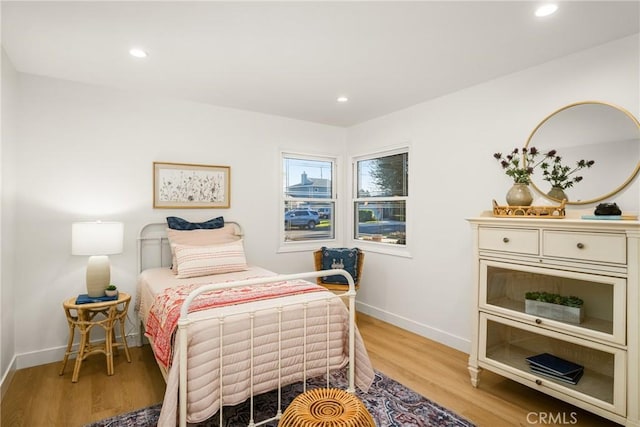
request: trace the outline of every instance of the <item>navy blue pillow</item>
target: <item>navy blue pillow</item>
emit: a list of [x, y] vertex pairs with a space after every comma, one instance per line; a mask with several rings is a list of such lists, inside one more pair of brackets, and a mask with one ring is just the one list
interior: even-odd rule
[[[322, 257], [322, 270], [327, 270], [336, 268], [346, 270], [353, 278], [355, 283], [357, 284], [357, 276], [358, 248], [333, 248], [321, 247]], [[340, 275], [334, 275], [322, 277], [323, 282], [335, 284], [348, 284], [347, 279]]]
[[197, 223], [190, 222], [178, 217], [167, 217], [167, 222], [170, 229], [179, 230], [213, 229], [216, 229], [224, 227], [224, 220], [222, 216], [203, 222]]

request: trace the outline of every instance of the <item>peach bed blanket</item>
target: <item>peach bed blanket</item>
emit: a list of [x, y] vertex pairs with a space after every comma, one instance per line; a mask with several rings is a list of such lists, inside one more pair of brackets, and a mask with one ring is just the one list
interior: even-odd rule
[[[213, 416], [221, 406], [236, 405], [253, 395], [257, 395], [306, 378], [322, 375], [327, 371], [342, 368], [348, 364], [348, 312], [342, 301], [330, 292], [318, 290], [313, 292], [260, 300], [208, 309], [193, 313], [193, 318], [200, 319], [189, 326], [187, 364], [188, 368], [187, 421], [191, 423], [201, 422]], [[167, 386], [158, 426], [175, 426], [178, 408], [179, 360], [177, 336], [172, 361], [167, 376]], [[356, 364], [355, 369], [356, 385], [365, 392], [373, 382], [374, 372], [357, 327], [355, 333]], [[255, 271], [248, 271], [246, 277], [256, 277]], [[149, 321], [150, 311], [140, 316]], [[216, 282], [222, 282], [224, 278], [216, 277]], [[220, 366], [221, 345], [223, 366]], [[304, 282], [311, 287], [316, 285]]]

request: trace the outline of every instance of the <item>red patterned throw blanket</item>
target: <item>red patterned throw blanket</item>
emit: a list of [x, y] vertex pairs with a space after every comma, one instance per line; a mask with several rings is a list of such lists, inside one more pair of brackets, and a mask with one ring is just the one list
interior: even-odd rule
[[[180, 311], [184, 301], [191, 292], [204, 284], [191, 284], [167, 289], [156, 297], [150, 311], [147, 321], [145, 335], [149, 337], [152, 341], [157, 360], [166, 369], [170, 367], [172, 352], [172, 338], [177, 326], [180, 315]], [[205, 292], [193, 300], [188, 311], [193, 312], [219, 307], [300, 294], [321, 291], [325, 288], [303, 280], [289, 280], [257, 285], [229, 288]]]

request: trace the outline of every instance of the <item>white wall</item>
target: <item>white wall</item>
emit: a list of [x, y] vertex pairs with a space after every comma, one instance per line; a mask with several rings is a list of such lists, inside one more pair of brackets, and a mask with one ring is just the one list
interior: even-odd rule
[[[292, 149], [313, 153], [322, 151], [342, 155], [345, 147], [345, 129], [283, 118], [174, 100], [148, 97], [110, 89], [27, 75], [20, 75], [18, 125], [19, 143], [17, 179], [19, 186], [17, 197], [15, 288], [16, 351], [20, 367], [61, 359], [67, 328], [61, 304], [63, 300], [83, 292], [86, 257], [70, 256], [70, 229], [73, 221], [98, 219], [123, 221], [126, 225], [124, 254], [111, 256], [112, 281], [125, 291], [135, 295], [136, 261], [136, 236], [143, 224], [155, 221], [162, 222], [167, 215], [177, 215], [196, 220], [207, 219], [220, 215], [243, 224], [246, 235], [245, 242], [248, 260], [280, 272], [312, 270], [313, 262], [309, 253], [276, 254], [278, 239], [278, 195], [282, 184], [278, 177], [279, 149]], [[231, 167], [231, 209], [173, 210], [152, 208], [152, 161], [227, 165]]]
[[2, 378], [2, 395], [6, 390], [7, 380], [11, 373], [15, 352], [14, 316], [13, 295], [14, 282], [13, 278], [14, 264], [13, 250], [15, 243], [15, 201], [15, 182], [14, 178], [16, 137], [15, 126], [15, 112], [17, 108], [17, 75], [3, 48], [1, 54], [1, 97], [0, 122], [2, 123], [0, 137], [0, 261], [0, 362], [0, 378]]
[[[362, 285], [358, 298], [363, 311], [463, 350], [469, 349], [471, 305], [471, 231], [464, 219], [490, 209], [492, 198], [502, 203], [511, 183], [491, 154], [497, 152], [507, 152], [516, 147], [522, 147], [537, 124], [550, 113], [565, 105], [578, 101], [601, 100], [622, 106], [638, 117], [639, 109], [639, 36], [630, 37], [439, 98], [351, 128], [347, 136], [349, 154], [356, 155], [381, 147], [409, 142], [411, 146], [410, 169], [410, 191], [413, 232], [408, 238], [413, 258], [407, 259], [372, 253], [367, 255]], [[613, 199], [623, 207], [637, 204], [640, 196], [636, 187]]]
[[[312, 269], [310, 252], [277, 253], [278, 225], [278, 150], [283, 149], [322, 154], [343, 154], [347, 148], [354, 155], [393, 145], [411, 143], [411, 192], [413, 232], [409, 237], [412, 259], [368, 253], [359, 301], [361, 309], [449, 345], [467, 351], [470, 334], [471, 253], [469, 228], [464, 219], [490, 207], [492, 197], [502, 201], [510, 185], [491, 153], [522, 146], [537, 123], [560, 106], [580, 100], [595, 99], [622, 105], [638, 117], [638, 38], [629, 38], [452, 94], [346, 130], [287, 119], [181, 101], [138, 95], [134, 93], [21, 74], [18, 79], [16, 167], [12, 178], [16, 184], [14, 231], [17, 237], [12, 285], [14, 296], [15, 348], [19, 367], [59, 360], [68, 334], [60, 302], [84, 290], [85, 257], [70, 256], [70, 228], [73, 221], [99, 219], [125, 222], [125, 252], [111, 257], [113, 280], [124, 290], [134, 294], [136, 269], [135, 236], [144, 223], [163, 220], [169, 214], [198, 220], [220, 215], [241, 222], [245, 229], [248, 260], [283, 273]], [[231, 165], [232, 187], [230, 210], [153, 210], [152, 205], [152, 161]]]

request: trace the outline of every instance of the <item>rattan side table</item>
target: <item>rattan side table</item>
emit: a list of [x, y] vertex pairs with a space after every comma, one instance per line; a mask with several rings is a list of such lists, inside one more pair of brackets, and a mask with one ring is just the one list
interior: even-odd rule
[[[63, 304], [69, 328], [69, 338], [67, 347], [59, 374], [63, 375], [69, 356], [76, 353], [76, 359], [72, 378], [72, 382], [77, 382], [82, 363], [88, 356], [98, 353], [105, 354], [107, 365], [107, 375], [113, 375], [114, 371], [113, 362], [113, 350], [123, 346], [128, 363], [132, 362], [126, 340], [125, 329], [125, 322], [131, 297], [129, 294], [120, 291], [116, 300], [82, 304], [76, 304], [76, 297], [68, 298]], [[105, 329], [105, 341], [101, 343], [91, 343], [90, 337], [91, 331], [96, 326]], [[80, 331], [80, 342], [77, 351], [72, 351], [73, 342], [76, 328]], [[119, 323], [120, 335], [120, 341], [116, 341], [115, 329]]]

